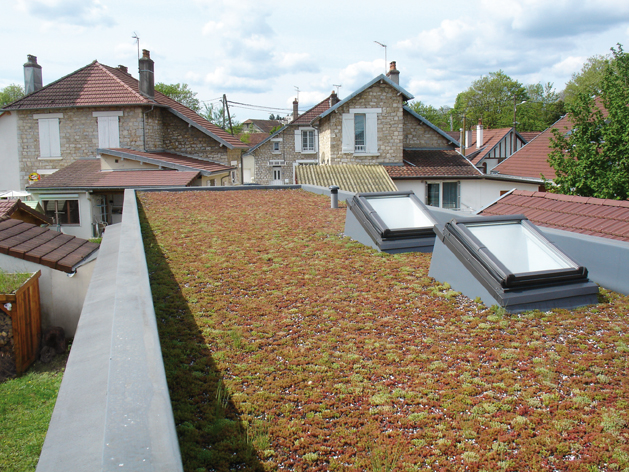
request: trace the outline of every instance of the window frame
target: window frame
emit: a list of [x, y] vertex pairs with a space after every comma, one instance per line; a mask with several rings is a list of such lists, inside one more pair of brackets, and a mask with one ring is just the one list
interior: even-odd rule
[[[68, 198], [64, 199], [58, 198], [53, 199], [47, 199], [43, 200], [43, 205], [45, 214], [53, 219], [55, 225], [64, 226], [81, 226], [80, 206], [80, 202], [78, 198]], [[63, 211], [68, 219], [67, 221], [60, 222], [59, 217], [61, 210], [59, 208], [59, 202], [63, 202], [69, 207]], [[53, 201], [55, 206], [54, 210], [50, 210], [46, 207]], [[70, 202], [76, 202], [76, 208], [69, 208]], [[76, 221], [70, 221], [69, 218], [74, 214], [76, 217]]]
[[[426, 205], [430, 206], [452, 210], [460, 210], [461, 206], [461, 181], [453, 181], [447, 180], [445, 181], [427, 181], [425, 185], [425, 199]], [[456, 206], [453, 207], [449, 206], [444, 206], [444, 184], [456, 184]], [[432, 201], [430, 187], [433, 186], [438, 186], [438, 205], [434, 205], [430, 202]]]
[[40, 153], [38, 159], [43, 160], [57, 160], [62, 159], [61, 153], [60, 132], [60, 121], [63, 117], [63, 113], [42, 113], [40, 114], [34, 114], [33, 118], [38, 120], [38, 133]]

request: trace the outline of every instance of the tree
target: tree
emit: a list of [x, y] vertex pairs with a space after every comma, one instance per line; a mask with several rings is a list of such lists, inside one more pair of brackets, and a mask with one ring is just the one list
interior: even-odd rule
[[24, 91], [23, 87], [17, 84], [12, 84], [7, 86], [0, 90], [0, 108], [1, 108], [23, 97], [24, 95]]
[[554, 88], [551, 82], [544, 84], [532, 84], [526, 86], [526, 92], [528, 96], [527, 102], [517, 107], [517, 131], [542, 131], [550, 126], [565, 114], [564, 103], [560, 98]]
[[[596, 100], [586, 91], [578, 93], [574, 101], [567, 105], [568, 113], [573, 125], [572, 132], [566, 133], [561, 130], [554, 130], [551, 145], [553, 151], [549, 154], [548, 161], [555, 170], [556, 174], [554, 190], [560, 193], [610, 199], [627, 199], [629, 195], [629, 106], [629, 55], [625, 53], [619, 43], [618, 50], [612, 48], [613, 59], [606, 65], [601, 82], [600, 100]], [[607, 117], [603, 112], [600, 105], [607, 111]]]
[[435, 125], [443, 130], [450, 130], [450, 120], [452, 109], [447, 106], [443, 106], [438, 109], [430, 105], [427, 105], [420, 101], [415, 101], [408, 104], [411, 109]]
[[[225, 123], [223, 127], [223, 107], [214, 106], [214, 104], [209, 104], [211, 105], [204, 104], [204, 111], [198, 113], [204, 118], [214, 124], [231, 133], [229, 121], [226, 112], [225, 115]], [[236, 115], [230, 113], [233, 131], [233, 136], [241, 133], [244, 125], [237, 120], [236, 119]]]
[[587, 59], [579, 73], [573, 73], [571, 78], [567, 83], [562, 95], [565, 102], [571, 104], [576, 100], [579, 93], [584, 93], [592, 96], [600, 94], [602, 81], [605, 70], [611, 59], [611, 55], [596, 55]]
[[513, 122], [513, 112], [514, 96], [518, 103], [528, 99], [527, 91], [523, 84], [511, 78], [501, 70], [476, 79], [467, 90], [458, 94], [454, 108], [454, 114], [457, 119], [457, 126], [461, 126], [461, 118], [466, 115], [469, 128], [481, 119], [486, 128], [512, 127]]
[[200, 102], [196, 97], [197, 93], [192, 91], [187, 84], [167, 84], [159, 82], [155, 86], [155, 90], [158, 91], [184, 105], [198, 113], [201, 109]]
[[277, 118], [272, 114], [270, 114], [269, 116], [269, 120], [275, 120], [280, 118], [278, 116]]

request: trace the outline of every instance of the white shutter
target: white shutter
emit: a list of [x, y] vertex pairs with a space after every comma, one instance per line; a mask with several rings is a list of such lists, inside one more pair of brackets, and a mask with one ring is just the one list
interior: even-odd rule
[[98, 123], [99, 145], [100, 148], [116, 148], [120, 147], [119, 142], [119, 131], [118, 116], [102, 116], [98, 118]]
[[375, 154], [378, 152], [377, 131], [377, 113], [366, 113], [366, 138], [365, 136], [366, 144], [366, 150], [365, 148], [367, 154]]
[[318, 141], [319, 137], [318, 134], [318, 130], [314, 130], [314, 151], [317, 152], [318, 152]]
[[40, 147], [40, 157], [46, 158], [47, 157], [61, 157], [60, 148], [59, 123], [59, 118], [54, 118], [52, 119], [38, 119]]
[[302, 144], [301, 139], [302, 139], [300, 130], [296, 130], [294, 131], [295, 137], [295, 152], [301, 152], [302, 148]]
[[343, 114], [342, 123], [342, 153], [354, 153], [354, 115], [349, 113]]

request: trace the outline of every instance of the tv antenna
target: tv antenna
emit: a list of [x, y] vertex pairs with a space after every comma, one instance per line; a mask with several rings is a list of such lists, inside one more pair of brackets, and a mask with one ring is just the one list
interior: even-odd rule
[[294, 87], [294, 88], [297, 92], [297, 102], [299, 102], [299, 94], [300, 90], [299, 87], [295, 86]]
[[385, 75], [387, 71], [387, 45], [381, 43], [377, 41], [373, 41], [377, 44], [383, 47], [385, 52]]
[[342, 84], [333, 84], [333, 87], [336, 87], [336, 91], [337, 95], [339, 94], [339, 90], [341, 86], [342, 88]]
[[[140, 58], [140, 39], [136, 32], [134, 30], [132, 38], [136, 40], [137, 45], [138, 57], [138, 62]], [[138, 63], [138, 73], [140, 73], [139, 62]]]

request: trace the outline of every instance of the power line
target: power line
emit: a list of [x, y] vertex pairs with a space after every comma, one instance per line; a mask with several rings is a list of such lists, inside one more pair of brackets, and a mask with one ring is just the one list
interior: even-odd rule
[[241, 103], [241, 102], [228, 101], [229, 104], [235, 107], [239, 108], [243, 108], [256, 110], [267, 111], [280, 111], [291, 112], [293, 109], [285, 108], [280, 108], [272, 107], [257, 105]]

